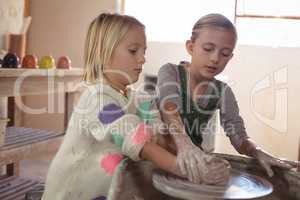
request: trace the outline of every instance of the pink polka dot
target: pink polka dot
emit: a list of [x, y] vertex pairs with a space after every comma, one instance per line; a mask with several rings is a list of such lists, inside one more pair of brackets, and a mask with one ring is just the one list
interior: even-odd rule
[[112, 175], [113, 175], [113, 174], [116, 169], [118, 165], [122, 160], [123, 159], [123, 155], [116, 153], [111, 153], [113, 154], [109, 154], [104, 157], [101, 161], [101, 167], [105, 170], [107, 174]]
[[146, 130], [147, 126], [143, 123], [139, 125], [136, 131], [133, 135], [132, 138], [132, 142], [135, 144], [141, 144], [151, 139], [151, 134]]

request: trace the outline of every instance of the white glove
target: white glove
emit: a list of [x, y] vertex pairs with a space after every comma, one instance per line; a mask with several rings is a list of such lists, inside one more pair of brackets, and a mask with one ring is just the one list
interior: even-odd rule
[[176, 144], [178, 144], [177, 155], [177, 164], [179, 169], [183, 176], [184, 176], [190, 181], [196, 183], [217, 184], [221, 184], [225, 182], [229, 179], [230, 168], [230, 164], [226, 160], [207, 154], [190, 142], [187, 142], [191, 139], [184, 135], [176, 135], [177, 139], [176, 140]]
[[300, 163], [296, 161], [289, 161], [284, 159], [280, 159], [275, 157], [259, 148], [256, 148], [254, 154], [253, 152], [254, 157], [258, 160], [260, 164], [266, 171], [269, 177], [271, 177], [275, 174], [274, 173], [271, 167], [274, 166], [275, 166], [282, 168], [290, 170], [288, 169], [296, 168], [300, 166]]

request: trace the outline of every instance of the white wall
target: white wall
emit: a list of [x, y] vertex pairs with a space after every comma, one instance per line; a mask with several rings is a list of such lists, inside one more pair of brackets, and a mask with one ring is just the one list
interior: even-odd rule
[[[300, 48], [276, 48], [266, 47], [244, 46], [238, 46], [235, 57], [229, 65], [225, 72], [233, 83], [233, 88], [239, 103], [241, 114], [244, 118], [249, 135], [253, 138], [267, 150], [281, 157], [286, 157], [290, 159], [298, 159], [298, 150], [300, 143], [300, 125], [297, 120], [300, 116], [300, 105], [298, 104], [300, 96], [298, 92], [300, 88], [300, 82], [299, 77], [300, 71], [298, 59], [300, 55]], [[269, 82], [270, 86], [252, 94], [255, 88], [261, 87]], [[251, 97], [254, 103], [251, 106]]]
[[38, 56], [48, 55], [51, 54], [56, 58], [63, 55], [68, 55], [71, 59], [74, 67], [82, 67], [83, 61], [83, 51], [84, 41], [87, 29], [88, 26], [92, 19], [99, 15], [101, 12], [108, 11], [113, 12], [116, 8], [116, 4], [114, 0], [89, 0], [86, 2], [79, 0], [66, 0], [62, 1], [58, 0], [39, 0], [30, 2], [30, 13], [33, 18], [31, 27], [29, 33], [28, 49], [29, 53], [34, 53]]
[[[251, 137], [269, 151], [280, 157], [286, 157], [290, 159], [297, 159], [300, 134], [300, 124], [298, 120], [300, 116], [300, 107], [299, 103], [300, 95], [297, 91], [300, 91], [300, 82], [299, 78], [300, 70], [300, 65], [297, 58], [300, 58], [300, 48], [277, 48], [253, 46], [238, 46], [232, 59], [227, 66], [223, 74], [228, 76], [228, 80], [234, 91], [240, 107], [240, 112], [245, 122], [248, 133]], [[185, 51], [184, 43], [165, 43], [149, 42], [146, 59], [147, 61], [144, 67], [144, 73], [152, 74], [156, 74], [161, 65], [168, 62], [178, 63], [181, 60], [190, 59]], [[230, 153], [236, 153], [227, 138], [222, 134], [217, 134], [216, 151]], [[268, 82], [270, 80], [271, 87], [266, 88], [252, 94], [253, 89]], [[273, 84], [275, 78], [278, 84]], [[267, 77], [264, 82], [260, 81]], [[253, 101], [251, 106], [251, 97]], [[274, 97], [277, 93], [277, 98]], [[277, 70], [282, 69], [282, 71]]]

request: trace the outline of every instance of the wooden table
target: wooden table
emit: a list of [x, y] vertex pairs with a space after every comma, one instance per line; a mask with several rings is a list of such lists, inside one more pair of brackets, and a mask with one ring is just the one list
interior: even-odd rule
[[[67, 127], [67, 123], [72, 110], [74, 97], [78, 83], [81, 81], [82, 75], [82, 69], [73, 69], [69, 70], [55, 69], [46, 70], [42, 69], [6, 69], [0, 68], [0, 109], [1, 117], [9, 117], [12, 122], [12, 126], [7, 128], [7, 132], [5, 140], [4, 146], [0, 147], [0, 166], [6, 166], [6, 175], [1, 177], [0, 178], [0, 200], [17, 199], [24, 199], [24, 194], [32, 187], [38, 183], [36, 181], [26, 180], [18, 177], [19, 173], [19, 161], [29, 156], [33, 153], [42, 152], [46, 152], [49, 146], [58, 148], [64, 133], [58, 133], [49, 131], [22, 127], [22, 112], [19, 111], [22, 110], [22, 96], [35, 95], [43, 95], [51, 93], [59, 93], [64, 95], [65, 103], [65, 113], [64, 126]], [[8, 98], [12, 97], [15, 99], [16, 104], [10, 105]], [[22, 184], [23, 182], [27, 183], [26, 187]], [[17, 193], [13, 191], [18, 191]]]

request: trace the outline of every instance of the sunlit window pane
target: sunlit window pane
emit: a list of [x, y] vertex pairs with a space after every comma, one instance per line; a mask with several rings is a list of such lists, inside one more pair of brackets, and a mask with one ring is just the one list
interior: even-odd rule
[[280, 16], [284, 15], [289, 16], [298, 16], [300, 15], [299, 11], [300, 7], [300, 1], [298, 0], [247, 0], [238, 0], [237, 3], [237, 14], [241, 15], [245, 14], [256, 15], [265, 15]]
[[191, 33], [192, 28], [195, 22], [202, 16], [209, 13], [220, 13], [224, 15], [233, 21], [234, 17], [234, 0], [208, 0], [186, 0], [182, 1], [168, 0], [125, 0], [125, 14], [133, 15], [141, 21], [146, 25], [147, 36], [149, 41], [178, 41], [182, 42], [189, 38]]
[[300, 41], [299, 37], [300, 33], [300, 20], [275, 19], [266, 19], [244, 18], [237, 18], [237, 27], [239, 38], [238, 44], [260, 45], [267, 46], [288, 46], [293, 47], [300, 46]]
[[[173, 42], [183, 42], [190, 37], [192, 27], [197, 20], [202, 16], [209, 13], [220, 13], [226, 16], [232, 21], [234, 21], [235, 0], [175, 0], [125, 0], [125, 14], [133, 15], [143, 22], [146, 26], [147, 36], [149, 41]], [[239, 37], [238, 43], [241, 44], [270, 46], [300, 46], [300, 42], [299, 38], [300, 32], [300, 20], [276, 19], [250, 18], [236, 18], [237, 26]], [[300, 0], [280, 0], [276, 1], [272, 0], [238, 0], [237, 8], [238, 14], [261, 15], [282, 16], [300, 16], [299, 10], [300, 6]]]

